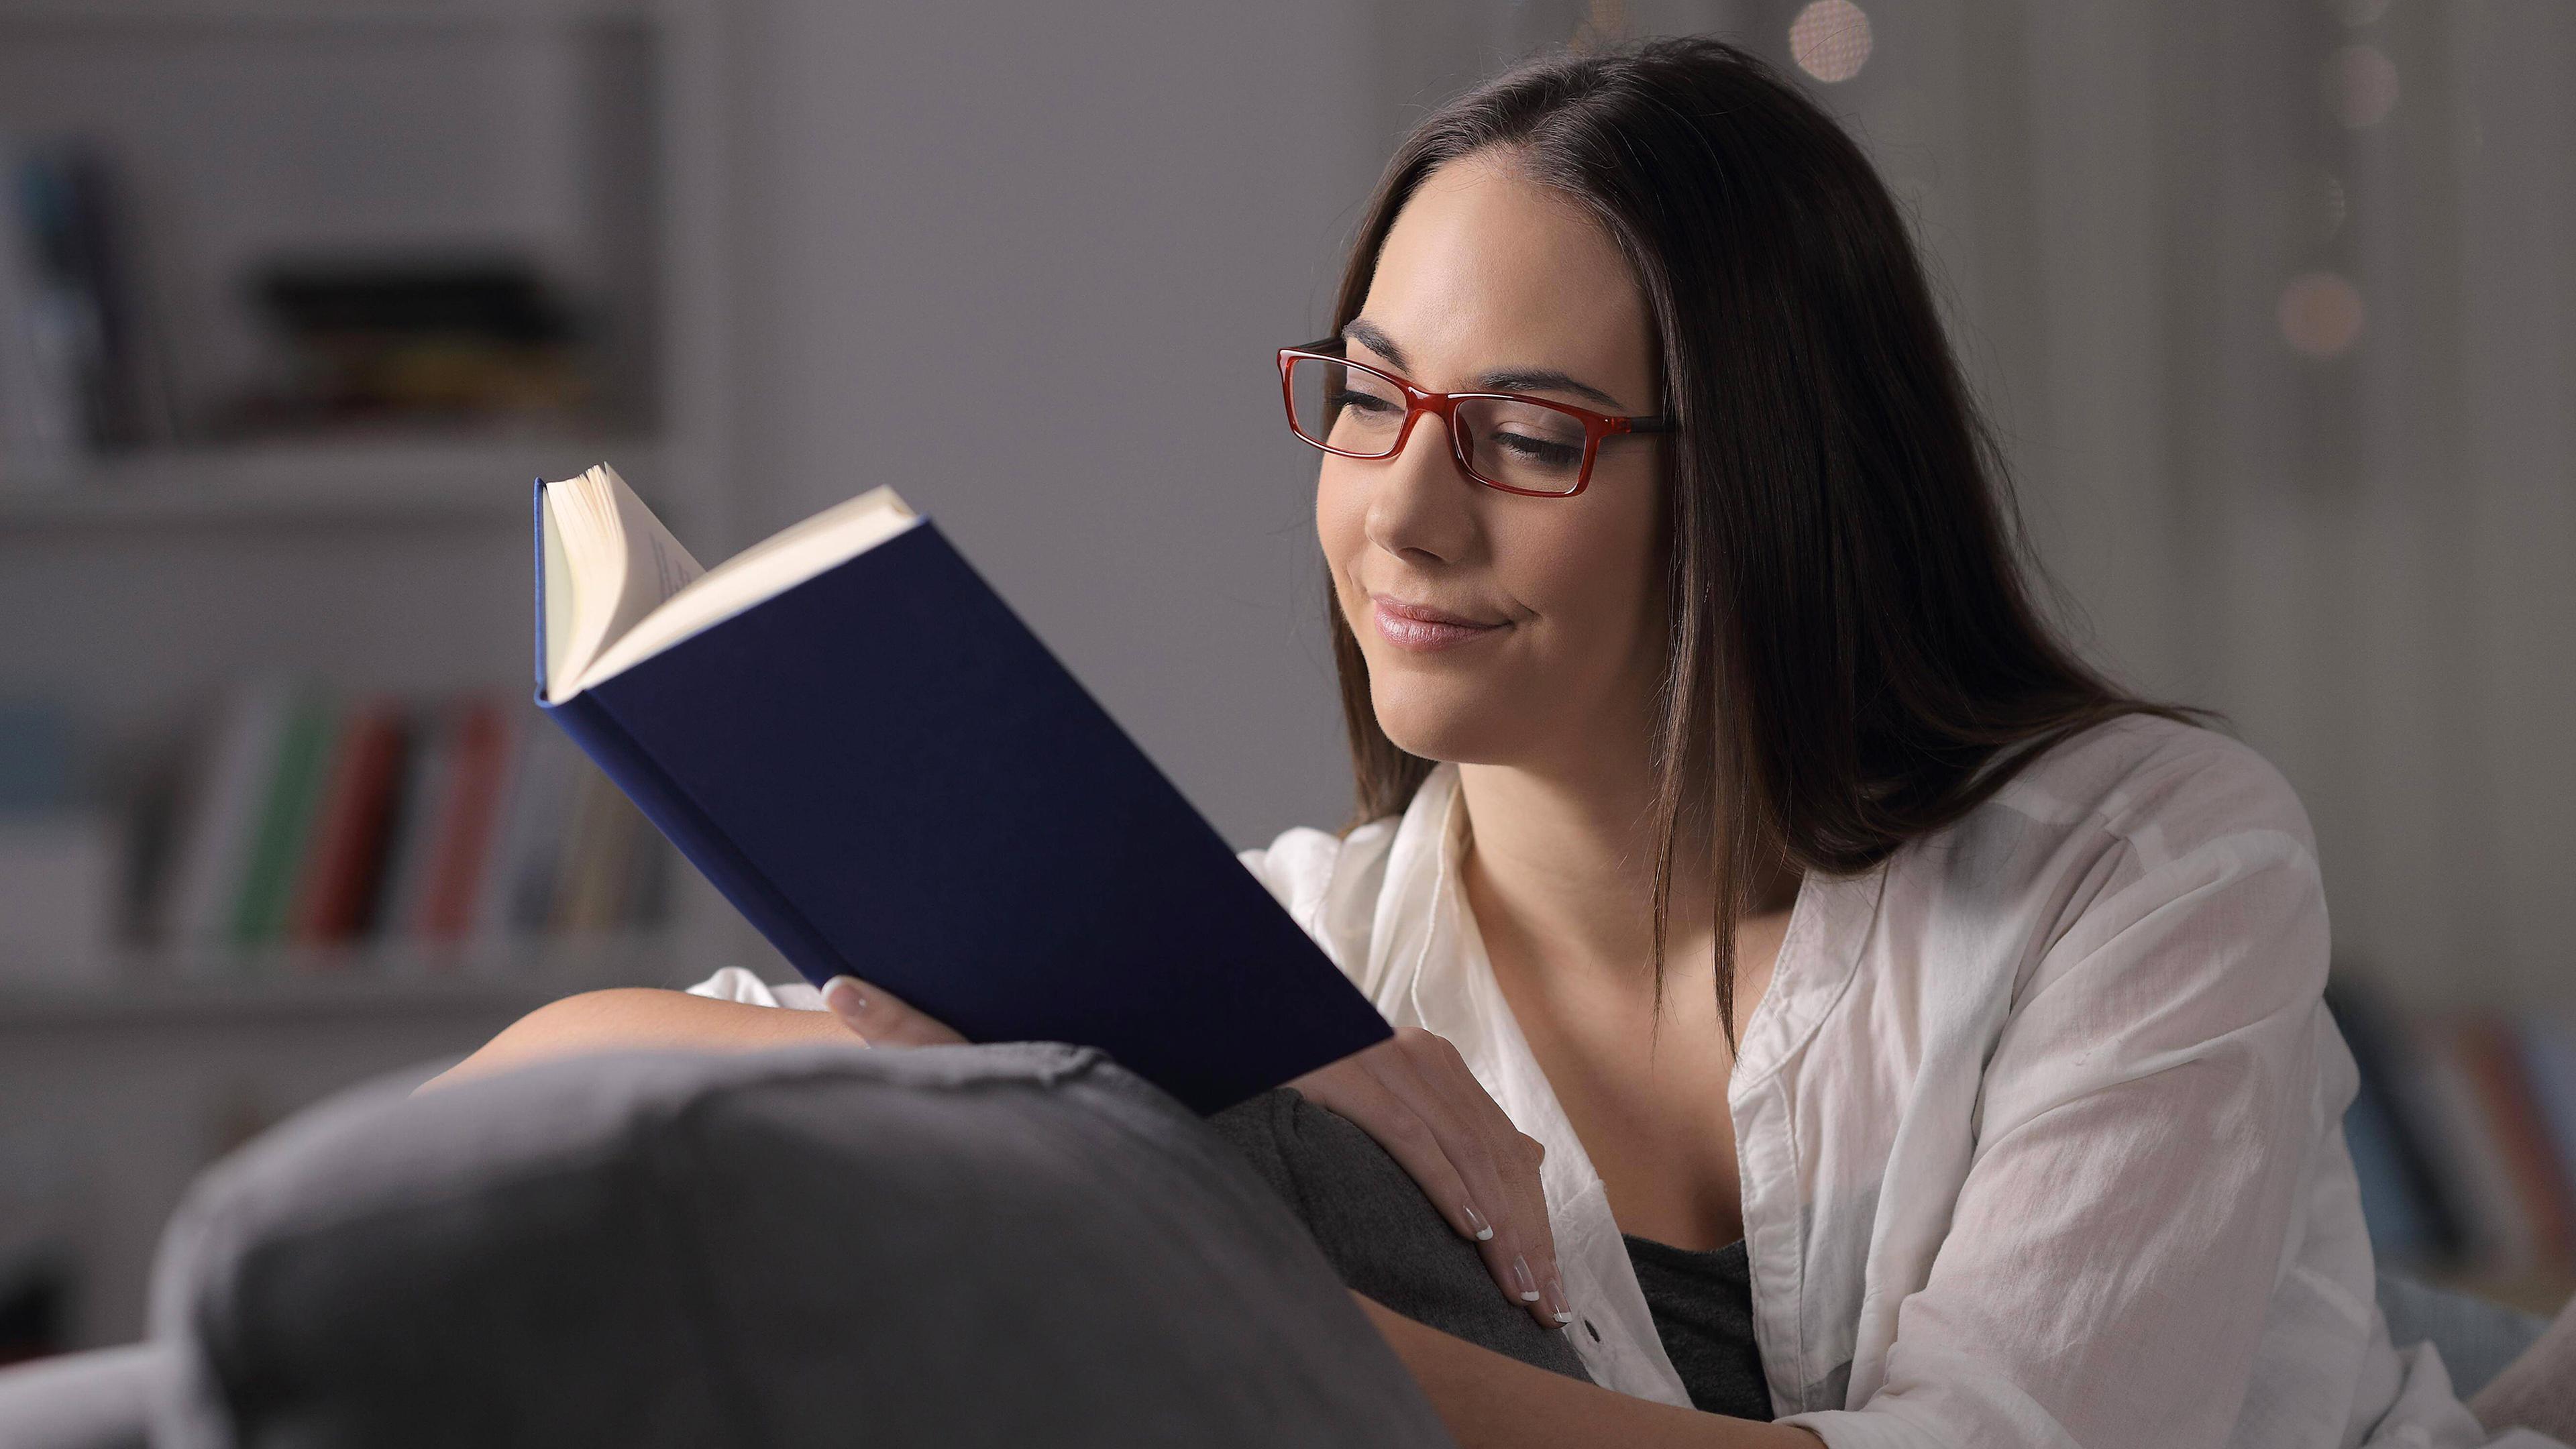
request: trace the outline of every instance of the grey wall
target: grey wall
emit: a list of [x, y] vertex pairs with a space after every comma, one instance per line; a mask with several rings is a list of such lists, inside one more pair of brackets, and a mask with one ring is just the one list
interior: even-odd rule
[[888, 482], [933, 516], [1231, 839], [1250, 844], [1294, 823], [1338, 824], [1349, 801], [1309, 518], [1314, 457], [1281, 426], [1271, 350], [1321, 330], [1337, 254], [1388, 142], [1354, 59], [1365, 35], [1359, 4], [1038, 6], [978, 0], [929, 8], [774, 0], [746, 10], [736, 42], [737, 447], [746, 490], [737, 530], [752, 537], [864, 488]]
[[[2562, 744], [2576, 661], [2570, 597], [2569, 292], [2566, 67], [2576, 42], [2564, 5], [2243, 8], [2221, 0], [2064, 6], [1893, 0], [1870, 6], [1877, 44], [1858, 78], [1813, 91], [1853, 129], [1913, 216], [1961, 351], [2008, 441], [2027, 514], [2079, 640], [2142, 689], [2218, 708], [2293, 781], [2316, 823], [2342, 962], [2427, 1005], [2566, 999], [2557, 893], [2576, 768]], [[1716, 30], [1784, 63], [1793, 0], [1326, 0], [1325, 4], [886, 7], [774, 0], [738, 12], [738, 422], [751, 532], [883, 481], [924, 503], [1235, 840], [1340, 817], [1347, 800], [1305, 506], [1313, 468], [1274, 417], [1267, 349], [1319, 329], [1333, 260], [1382, 155], [1417, 108], [1511, 54], [1605, 16], [1628, 31]], [[2274, 304], [2289, 277], [2328, 267], [2368, 296], [2372, 323], [2348, 355], [2306, 359], [2283, 345]], [[2384, 123], [2347, 132], [2320, 110], [2319, 67], [2350, 43], [2394, 56], [2404, 96]], [[2322, 177], [2338, 177], [2351, 214], [2320, 233], [2312, 214]]]

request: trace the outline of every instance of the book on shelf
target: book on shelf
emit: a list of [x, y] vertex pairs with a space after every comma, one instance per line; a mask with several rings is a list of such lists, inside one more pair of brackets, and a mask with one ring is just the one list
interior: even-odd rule
[[338, 723], [336, 702], [317, 691], [301, 695], [289, 712], [264, 792], [264, 803], [247, 849], [242, 886], [235, 897], [229, 937], [235, 944], [256, 945], [283, 940], [299, 864], [305, 859], [308, 836], [316, 816], [325, 806], [320, 793]]
[[79, 753], [68, 711], [48, 700], [0, 698], [0, 982], [89, 983], [113, 966], [124, 824], [84, 796], [75, 760]]
[[2528, 1223], [2535, 1256], [2557, 1263], [2576, 1261], [2576, 1203], [2571, 1203], [2567, 1163], [2560, 1159], [2542, 1120], [2525, 1057], [2524, 1040], [2535, 1032], [2529, 1023], [2511, 1024], [2489, 1016], [2455, 1022], [2448, 1029], [2449, 1040], [2466, 1076], [2482, 1127], [2494, 1142], [2510, 1192], [2522, 1219]]
[[2436, 1018], [2400, 1016], [2353, 982], [2338, 979], [2327, 998], [2358, 1067], [2360, 1082], [2344, 1125], [2373, 1242], [2382, 1257], [2398, 1263], [2506, 1273], [2576, 1266], [2576, 1019], [2549, 1015], [2452, 1014]]
[[317, 802], [309, 847], [298, 864], [289, 920], [282, 934], [298, 942], [317, 944], [350, 939], [363, 930], [387, 849], [391, 814], [397, 803], [405, 724], [398, 702], [375, 696], [351, 703]]
[[308, 683], [265, 681], [240, 687], [195, 756], [175, 848], [158, 890], [157, 933], [190, 974], [223, 975], [269, 951], [311, 961], [366, 961], [369, 944], [399, 943], [434, 961], [507, 956], [511, 944], [533, 936], [647, 930], [662, 917], [661, 849], [645, 822], [614, 789], [583, 781], [596, 773], [549, 731], [529, 729], [526, 708], [483, 694], [416, 702], [383, 694], [346, 695]]
[[818, 984], [845, 972], [874, 982], [975, 1040], [1055, 1040], [1099, 1047], [1194, 1108], [1212, 1111], [1385, 1038], [1389, 1027], [1187, 801], [928, 521], [883, 487], [836, 506], [705, 570], [608, 467], [535, 490], [539, 697], [547, 712], [801, 973]]
[[136, 276], [111, 168], [97, 145], [78, 137], [38, 138], [0, 134], [0, 492], [57, 486], [71, 480], [84, 458], [99, 451], [169, 440], [177, 433], [164, 369], [146, 331], [133, 284]]

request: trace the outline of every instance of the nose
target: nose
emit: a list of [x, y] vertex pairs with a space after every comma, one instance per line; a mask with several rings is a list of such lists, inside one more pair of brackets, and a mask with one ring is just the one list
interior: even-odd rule
[[1420, 415], [1400, 451], [1392, 459], [1355, 465], [1375, 470], [1364, 525], [1365, 537], [1378, 548], [1412, 563], [1457, 563], [1470, 552], [1478, 535], [1474, 496], [1484, 490], [1458, 466], [1448, 428], [1436, 414]]

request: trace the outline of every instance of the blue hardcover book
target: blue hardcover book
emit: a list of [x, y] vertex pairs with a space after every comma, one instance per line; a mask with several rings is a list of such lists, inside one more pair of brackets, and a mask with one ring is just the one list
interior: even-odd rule
[[833, 508], [705, 572], [605, 465], [573, 481], [537, 484], [538, 703], [801, 973], [818, 984], [844, 972], [878, 983], [976, 1041], [1053, 1040], [1097, 1046], [1200, 1112], [1217, 1110], [1387, 1037], [1388, 1025], [1243, 867], [1220, 837], [928, 521], [883, 488]]

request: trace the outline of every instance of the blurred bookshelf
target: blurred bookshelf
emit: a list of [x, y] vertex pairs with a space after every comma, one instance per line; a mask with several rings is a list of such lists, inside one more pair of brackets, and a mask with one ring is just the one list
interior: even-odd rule
[[773, 965], [738, 919], [530, 705], [529, 483], [610, 460], [702, 556], [728, 553], [724, 21], [714, 0], [0, 0], [0, 606], [14, 621], [0, 636], [0, 1319], [25, 1292], [49, 1327], [15, 1351], [118, 1341], [134, 1333], [158, 1224], [196, 1169], [258, 1128], [352, 1081], [454, 1057], [542, 1002], [601, 986], [685, 984], [726, 963]]
[[[676, 0], [0, 0], [0, 606], [40, 626], [0, 642], [0, 699], [50, 710], [73, 741], [53, 787], [0, 812], [85, 816], [63, 839], [113, 838], [119, 918], [85, 962], [0, 961], [1, 990], [141, 989], [188, 957], [156, 917], [170, 853], [154, 832], [179, 828], [213, 724], [254, 680], [373, 695], [516, 689], [523, 714], [529, 481], [612, 460], [692, 544], [718, 553], [729, 543], [723, 490], [721, 61], [713, 6]], [[708, 892], [681, 888], [660, 931], [676, 939], [715, 908]]]
[[2343, 974], [2327, 997], [2357, 1067], [2358, 1085], [2344, 1125], [2376, 1257], [2383, 1266], [2546, 1316], [2555, 1315], [2576, 1293], [2576, 1015], [2535, 1010], [2423, 1012], [2409, 1009]]
[[0, 1030], [160, 1023], [227, 1023], [257, 1020], [329, 1019], [380, 1014], [524, 1012], [569, 994], [610, 987], [674, 983], [692, 968], [671, 954], [669, 935], [656, 929], [556, 940], [526, 940], [453, 952], [381, 945], [227, 954], [212, 961], [151, 953], [113, 963], [114, 991], [76, 984], [0, 984]]
[[645, 20], [668, 8], [646, 0], [0, 0], [0, 23], [91, 28], [95, 27], [196, 25], [348, 28], [371, 27], [473, 27], [518, 28], [588, 22]]
[[77, 480], [46, 490], [0, 495], [0, 530], [296, 524], [395, 525], [442, 520], [518, 524], [527, 522], [529, 482], [539, 476], [566, 477], [604, 456], [649, 477], [660, 472], [654, 440], [603, 437], [551, 442], [398, 438], [379, 442], [269, 442], [220, 447], [176, 447], [103, 458], [83, 464]]

